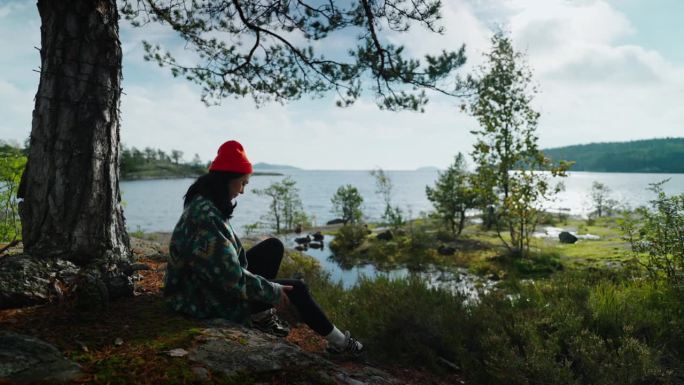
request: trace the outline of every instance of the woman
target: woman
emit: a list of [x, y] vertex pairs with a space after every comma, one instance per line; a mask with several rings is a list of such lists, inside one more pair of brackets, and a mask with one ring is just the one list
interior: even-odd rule
[[233, 200], [243, 193], [253, 170], [241, 144], [235, 141], [228, 141], [221, 146], [207, 173], [196, 180], [190, 187], [185, 196], [183, 213], [173, 232], [165, 281], [164, 295], [174, 310], [199, 318], [224, 318], [247, 325], [253, 325], [261, 330], [280, 336], [288, 335], [289, 330], [286, 324], [277, 317], [273, 306], [284, 307], [290, 304], [294, 305], [308, 326], [328, 340], [330, 352], [357, 355], [363, 351], [363, 345], [350, 336], [350, 332], [343, 333], [331, 323], [311, 296], [305, 283], [300, 280], [275, 279], [284, 253], [284, 247], [278, 239], [272, 238], [264, 241], [246, 251], [229, 223], [236, 205]]

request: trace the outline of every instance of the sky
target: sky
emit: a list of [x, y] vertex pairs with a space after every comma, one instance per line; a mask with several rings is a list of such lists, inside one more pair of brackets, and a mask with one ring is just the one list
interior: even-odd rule
[[[532, 103], [541, 114], [538, 128], [539, 144], [544, 148], [594, 142], [684, 136], [684, 51], [681, 47], [684, 25], [678, 18], [684, 15], [684, 0], [443, 0], [441, 25], [447, 30], [441, 36], [414, 27], [409, 33], [388, 37], [395, 43], [404, 45], [408, 53], [418, 56], [466, 46], [468, 62], [458, 73], [463, 77], [483, 62], [483, 54], [490, 49], [490, 39], [495, 30], [508, 30], [516, 48], [525, 53], [539, 91]], [[368, 169], [409, 170], [427, 166], [446, 168], [458, 152], [470, 153], [474, 139], [470, 131], [477, 128], [477, 122], [458, 108], [463, 100], [433, 96], [424, 113], [379, 111], [370, 91], [351, 108], [336, 108], [333, 95], [320, 99], [305, 98], [283, 105], [272, 103], [256, 109], [251, 99], [226, 99], [218, 106], [206, 107], [200, 100], [200, 87], [181, 79], [172, 78], [169, 70], [143, 60], [142, 39], [183, 48], [170, 30], [159, 24], [136, 29], [123, 20], [120, 24], [123, 53], [123, 91], [121, 109], [121, 137], [126, 146], [182, 150], [187, 161], [197, 153], [203, 161], [211, 160], [222, 142], [232, 139], [240, 140], [253, 163], [260, 162], [290, 165], [307, 169]], [[32, 111], [39, 78], [40, 21], [34, 0], [0, 0], [0, 139], [23, 143], [30, 133]]]

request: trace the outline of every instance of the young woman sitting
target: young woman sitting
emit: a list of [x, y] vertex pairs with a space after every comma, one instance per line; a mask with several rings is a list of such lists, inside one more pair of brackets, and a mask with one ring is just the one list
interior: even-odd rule
[[334, 326], [312, 297], [306, 284], [302, 280], [276, 278], [284, 252], [283, 244], [277, 238], [269, 238], [246, 251], [229, 222], [236, 206], [235, 200], [245, 189], [253, 170], [241, 144], [235, 141], [229, 141], [221, 145], [208, 173], [198, 178], [189, 188], [184, 198], [184, 210], [173, 232], [170, 247], [170, 256], [166, 272], [164, 294], [173, 310], [198, 318], [223, 318], [247, 325], [251, 325], [263, 331], [280, 336], [286, 336], [289, 332], [289, 326], [277, 316], [274, 306], [282, 308], [293, 304], [306, 324], [329, 342], [328, 350], [333, 353], [361, 354], [364, 346], [347, 332], [343, 333]]

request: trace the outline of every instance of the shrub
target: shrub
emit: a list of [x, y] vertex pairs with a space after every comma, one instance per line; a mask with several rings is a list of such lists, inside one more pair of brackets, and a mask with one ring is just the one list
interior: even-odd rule
[[270, 211], [265, 215], [265, 219], [271, 223], [273, 228], [277, 233], [288, 230], [292, 230], [299, 224], [304, 226], [308, 225], [309, 219], [303, 211], [303, 206], [295, 180], [288, 176], [278, 182], [274, 182], [264, 189], [255, 189], [254, 191], [257, 195], [267, 197], [270, 201]]
[[656, 283], [662, 274], [670, 284], [680, 287], [684, 287], [684, 194], [673, 196], [667, 196], [661, 188], [666, 181], [652, 184], [650, 189], [657, 194], [656, 200], [651, 201], [651, 208], [643, 207], [637, 208], [634, 213], [627, 213], [621, 223], [622, 230], [629, 241], [637, 258], [641, 255], [648, 255], [647, 267]]
[[334, 307], [333, 318], [352, 330], [365, 342], [371, 355], [378, 359], [396, 364], [409, 364], [415, 367], [423, 367], [438, 368], [440, 359], [455, 360], [463, 346], [461, 329], [466, 315], [462, 298], [442, 290], [429, 289], [423, 281], [417, 278], [394, 280], [382, 277], [372, 280], [363, 280], [356, 286], [347, 292]]
[[334, 239], [330, 244], [331, 250], [336, 254], [348, 254], [356, 249], [363, 244], [368, 234], [368, 229], [366, 226], [358, 224], [343, 225], [337, 232]]
[[7, 150], [1, 151], [0, 164], [0, 242], [11, 242], [21, 238], [21, 225], [18, 213], [18, 203], [16, 195], [19, 185], [26, 163], [26, 157], [17, 150], [13, 151]]
[[361, 204], [363, 203], [363, 199], [359, 193], [357, 188], [351, 185], [344, 186], [340, 186], [331, 200], [334, 212], [342, 217], [345, 225], [349, 223], [354, 224], [360, 221], [362, 217]]
[[454, 163], [450, 165], [444, 173], [440, 172], [434, 187], [426, 186], [426, 196], [436, 209], [438, 215], [451, 232], [454, 237], [460, 236], [466, 221], [466, 212], [477, 205], [477, 195], [475, 190], [472, 185], [464, 156], [459, 152], [455, 158]]
[[[515, 285], [506, 291], [501, 291], [483, 297], [482, 302], [473, 308], [465, 333], [470, 336], [467, 341], [471, 355], [464, 358], [461, 363], [477, 384], [647, 384], [669, 383], [675, 378], [667, 367], [681, 367], [679, 331], [673, 335], [671, 328], [682, 321], [673, 322], [672, 313], [674, 309], [682, 309], [681, 302], [675, 305], [660, 292], [651, 290], [651, 286], [644, 286], [624, 280], [620, 273], [590, 272], [566, 272], [547, 281]], [[651, 331], [645, 334], [645, 324]]]

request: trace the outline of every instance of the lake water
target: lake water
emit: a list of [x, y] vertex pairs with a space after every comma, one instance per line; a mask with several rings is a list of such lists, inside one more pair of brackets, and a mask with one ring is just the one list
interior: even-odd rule
[[[370, 264], [359, 265], [348, 268], [342, 268], [331, 256], [330, 250], [326, 247], [335, 237], [326, 234], [324, 241], [324, 249], [318, 249], [309, 248], [306, 253], [320, 262], [322, 269], [329, 273], [332, 282], [342, 282], [344, 288], [349, 288], [353, 286], [362, 278], [373, 278], [383, 276], [392, 279], [405, 278], [411, 276], [418, 276], [430, 288], [436, 288], [449, 291], [463, 295], [466, 300], [477, 300], [480, 291], [488, 291], [496, 286], [496, 282], [470, 273], [464, 268], [455, 268], [448, 271], [441, 270], [434, 266], [427, 266], [423, 271], [411, 271], [406, 268], [397, 268], [389, 270], [381, 270]], [[280, 237], [286, 245], [295, 246], [294, 235], [290, 234]]]
[[[335, 214], [331, 212], [331, 198], [339, 186], [350, 184], [357, 187], [364, 200], [363, 211], [367, 221], [379, 220], [383, 210], [382, 200], [375, 192], [375, 181], [368, 171], [329, 171], [285, 170], [282, 176], [253, 176], [244, 194], [238, 198], [238, 205], [231, 221], [238, 234], [244, 234], [244, 226], [260, 221], [269, 211], [268, 200], [253, 193], [253, 189], [263, 188], [289, 174], [296, 181], [306, 213], [314, 218], [314, 224], [321, 225], [334, 218]], [[594, 180], [606, 184], [612, 191], [613, 198], [630, 207], [647, 204], [655, 195], [647, 189], [649, 184], [671, 178], [663, 189], [669, 194], [684, 194], [684, 174], [630, 174], [574, 172], [563, 180], [566, 188], [554, 202], [547, 203], [547, 207], [553, 210], [564, 209], [575, 215], [585, 215], [591, 210], [588, 195]], [[194, 179], [175, 179], [171, 180], [134, 181], [121, 182], [121, 188], [126, 205], [124, 213], [130, 230], [171, 232], [182, 211], [182, 197]], [[413, 273], [404, 268], [380, 272], [375, 266], [365, 265], [344, 269], [331, 259], [329, 249], [319, 250], [311, 249], [306, 253], [317, 259], [335, 282], [341, 281], [346, 288], [352, 286], [363, 276], [369, 278], [384, 275], [394, 278], [406, 277], [410, 274], [419, 274], [430, 287], [437, 287], [462, 293], [467, 298], [476, 299], [478, 290], [489, 290], [495, 283], [472, 275], [464, 270], [445, 272], [434, 269]], [[393, 183], [393, 202], [413, 218], [433, 209], [425, 194], [425, 185], [433, 186], [438, 175], [438, 171], [387, 171]], [[294, 247], [293, 235], [281, 237], [288, 246]]]
[[[649, 184], [671, 178], [663, 187], [667, 194], [684, 194], [684, 174], [644, 174], [572, 172], [567, 178], [562, 178], [566, 188], [557, 198], [555, 202], [548, 202], [547, 207], [553, 210], [568, 209], [571, 214], [586, 215], [590, 210], [588, 195], [593, 181], [599, 181], [612, 189], [612, 197], [631, 207], [647, 204], [655, 195], [647, 189]], [[331, 198], [340, 186], [350, 184], [358, 189], [364, 200], [363, 211], [367, 221], [379, 220], [384, 209], [381, 197], [375, 193], [375, 181], [368, 171], [346, 171], [284, 170], [279, 172], [292, 177], [297, 183], [305, 212], [313, 218], [314, 224], [322, 225], [337, 216], [331, 212]], [[182, 197], [194, 179], [171, 179], [169, 180], [127, 181], [121, 182], [127, 227], [131, 230], [155, 231], [168, 232], [172, 230], [182, 211]], [[425, 195], [425, 186], [434, 184], [439, 172], [429, 170], [425, 171], [386, 171], [393, 183], [393, 203], [404, 210], [405, 216], [417, 217], [422, 213], [432, 211], [432, 206]], [[243, 234], [245, 225], [261, 221], [269, 211], [268, 200], [253, 193], [254, 189], [266, 187], [285, 176], [252, 176], [244, 194], [237, 199], [238, 206], [231, 221], [238, 234]]]

